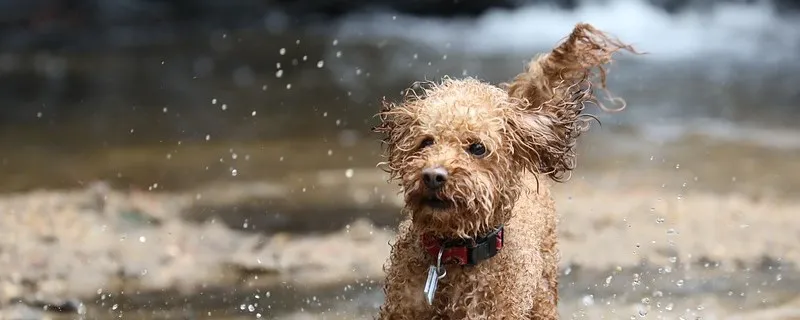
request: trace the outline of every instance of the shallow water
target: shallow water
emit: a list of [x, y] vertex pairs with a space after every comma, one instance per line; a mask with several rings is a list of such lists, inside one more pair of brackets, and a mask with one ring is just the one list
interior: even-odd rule
[[[767, 258], [754, 265], [724, 266], [711, 261], [689, 264], [678, 262], [664, 266], [644, 264], [636, 267], [607, 270], [595, 270], [568, 266], [561, 270], [560, 289], [562, 315], [566, 318], [579, 319], [593, 319], [586, 314], [599, 306], [603, 309], [619, 310], [617, 316], [623, 316], [627, 307], [636, 306], [642, 317], [648, 313], [669, 317], [686, 312], [685, 308], [701, 311], [700, 313], [720, 314], [722, 310], [730, 310], [737, 314], [779, 307], [800, 297], [800, 275], [794, 267]], [[128, 294], [120, 296], [102, 295], [89, 306], [86, 317], [94, 319], [113, 319], [122, 316], [128, 319], [211, 319], [239, 320], [264, 318], [269, 319], [370, 319], [382, 301], [379, 281], [363, 280], [352, 283], [340, 283], [312, 290], [281, 284], [236, 290], [214, 289], [210, 288], [199, 295], [176, 299], [171, 291], [158, 294]], [[707, 305], [710, 299], [716, 305]], [[697, 301], [700, 296], [705, 302]]]

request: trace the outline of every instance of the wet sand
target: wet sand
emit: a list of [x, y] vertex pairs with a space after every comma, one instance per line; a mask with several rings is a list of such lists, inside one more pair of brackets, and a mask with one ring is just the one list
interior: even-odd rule
[[[43, 318], [42, 308], [63, 310], [66, 319], [79, 312], [91, 319], [112, 319], [122, 314], [133, 319], [188, 317], [216, 319], [251, 319], [258, 314], [267, 319], [367, 319], [382, 299], [378, 290], [401, 200], [382, 172], [370, 166], [352, 165], [346, 158], [322, 167], [310, 156], [307, 163], [293, 162], [294, 169], [279, 175], [250, 177], [246, 174], [194, 188], [173, 191], [122, 189], [98, 182], [70, 191], [38, 191], [0, 196], [0, 319], [17, 319], [20, 314]], [[562, 221], [560, 227], [562, 315], [566, 318], [584, 319], [644, 317], [670, 319], [701, 317], [705, 319], [794, 319], [800, 304], [800, 274], [795, 267], [800, 263], [800, 199], [796, 197], [800, 151], [694, 137], [656, 144], [623, 129], [589, 135], [581, 148], [582, 166], [569, 183], [553, 186]], [[628, 140], [642, 141], [633, 149]]]

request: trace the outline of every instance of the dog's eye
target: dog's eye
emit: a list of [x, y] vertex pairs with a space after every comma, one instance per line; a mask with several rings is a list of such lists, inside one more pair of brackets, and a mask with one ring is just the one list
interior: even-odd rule
[[420, 149], [422, 149], [431, 145], [435, 142], [434, 141], [432, 138], [426, 138], [420, 143], [419, 148]]
[[480, 157], [485, 155], [487, 151], [485, 146], [481, 143], [474, 143], [469, 146], [468, 151], [472, 154], [476, 156]]

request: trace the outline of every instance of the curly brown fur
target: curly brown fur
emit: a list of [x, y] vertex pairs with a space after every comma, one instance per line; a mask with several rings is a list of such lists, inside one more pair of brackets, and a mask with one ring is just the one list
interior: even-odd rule
[[606, 111], [621, 111], [625, 107], [623, 99], [610, 99], [622, 104], [617, 110], [608, 109], [598, 101], [593, 93], [593, 84], [598, 83], [605, 92], [606, 84], [606, 70], [604, 66], [612, 61], [613, 54], [621, 50], [637, 53], [632, 47], [617, 40], [588, 24], [578, 24], [564, 42], [558, 46], [551, 52], [537, 57], [528, 66], [526, 72], [521, 73], [509, 84], [504, 84], [510, 96], [522, 100], [525, 108], [533, 112], [533, 116], [528, 119], [536, 124], [532, 126], [520, 125], [534, 130], [526, 133], [531, 139], [532, 143], [523, 146], [523, 152], [528, 154], [527, 158], [534, 162], [529, 164], [536, 166], [540, 173], [550, 175], [555, 181], [564, 181], [569, 179], [569, 173], [576, 167], [575, 154], [573, 148], [579, 135], [588, 129], [592, 116], [583, 113], [586, 104], [594, 104]]
[[[539, 181], [541, 175], [562, 182], [575, 166], [573, 148], [579, 134], [587, 128], [582, 112], [587, 101], [597, 103], [591, 86], [596, 83], [605, 86], [605, 64], [609, 63], [614, 52], [621, 49], [634, 50], [586, 24], [578, 24], [568, 38], [551, 52], [534, 59], [525, 71], [503, 88], [472, 79], [445, 79], [439, 83], [419, 83], [406, 92], [404, 102], [397, 104], [386, 102], [379, 115], [381, 123], [373, 130], [383, 135], [386, 161], [382, 163], [392, 180], [399, 182], [404, 192], [406, 220], [402, 223], [386, 267], [385, 302], [380, 311], [379, 319], [557, 319], [558, 297], [556, 231], [557, 217], [547, 184]], [[505, 227], [505, 245], [498, 255], [475, 266], [447, 265], [447, 276], [441, 280], [433, 307], [425, 304], [422, 293], [427, 269], [436, 260], [423, 249], [420, 236], [427, 233], [444, 238], [474, 238], [489, 232], [502, 223]], [[424, 168], [442, 167], [447, 173], [447, 179], [441, 188], [427, 187], [420, 175]], [[437, 208], [427, 202], [432, 197], [449, 205]], [[472, 148], [474, 144], [482, 144], [488, 152], [479, 155]], [[591, 79], [591, 75], [598, 75], [599, 81]]]

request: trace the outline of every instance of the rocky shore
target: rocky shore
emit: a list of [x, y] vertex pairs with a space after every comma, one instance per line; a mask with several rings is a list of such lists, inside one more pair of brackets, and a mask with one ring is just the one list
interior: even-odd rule
[[[0, 319], [36, 319], [83, 316], [93, 319], [113, 318], [123, 313], [136, 319], [160, 318], [141, 310], [186, 312], [188, 304], [205, 318], [240, 319], [256, 317], [290, 319], [320, 318], [345, 319], [367, 317], [380, 302], [379, 281], [400, 202], [396, 192], [374, 168], [320, 171], [286, 179], [318, 186], [312, 190], [281, 181], [215, 185], [179, 193], [113, 190], [101, 183], [75, 191], [44, 191], [0, 196]], [[612, 173], [574, 180], [555, 187], [561, 216], [562, 284], [562, 313], [582, 320], [648, 314], [667, 319], [697, 315], [706, 319], [792, 319], [797, 316], [800, 293], [795, 267], [800, 260], [800, 246], [796, 245], [800, 231], [800, 203], [785, 199], [702, 192], [673, 193]]]

